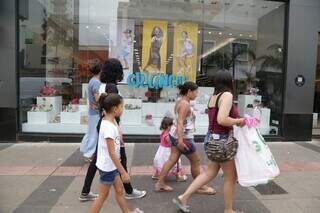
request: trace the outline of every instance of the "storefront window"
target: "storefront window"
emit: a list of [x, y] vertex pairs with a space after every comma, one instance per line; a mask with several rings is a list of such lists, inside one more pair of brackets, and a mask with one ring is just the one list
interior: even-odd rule
[[233, 74], [235, 81], [235, 99], [241, 115], [258, 113], [261, 120], [260, 131], [266, 135], [279, 135], [282, 107], [283, 69], [285, 6], [284, 2], [256, 0], [249, 1], [237, 0], [196, 0], [188, 1], [150, 0], [146, 1], [136, 0], [28, 0], [29, 13], [27, 17], [20, 18], [20, 44], [19, 57], [21, 121], [23, 132], [59, 133], [85, 133], [87, 128], [87, 84], [90, 78], [89, 66], [96, 63], [102, 63], [109, 58], [119, 58], [124, 68], [124, 79], [118, 87], [125, 100], [125, 109], [122, 121], [124, 134], [152, 135], [158, 134], [161, 118], [168, 112], [173, 113], [174, 104], [178, 97], [176, 86], [187, 80], [195, 81], [200, 86], [198, 99], [193, 103], [196, 114], [196, 135], [204, 135], [208, 127], [206, 108], [208, 100], [214, 89], [213, 81], [215, 73], [221, 69]]

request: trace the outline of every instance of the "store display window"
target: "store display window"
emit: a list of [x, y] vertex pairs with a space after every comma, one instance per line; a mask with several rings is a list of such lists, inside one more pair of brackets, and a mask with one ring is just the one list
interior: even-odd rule
[[234, 102], [237, 103], [241, 117], [247, 114], [260, 117], [260, 131], [265, 135], [279, 135], [281, 130], [283, 79], [284, 29], [286, 5], [280, 1], [254, 0], [250, 1], [232, 0], [205, 0], [177, 1], [161, 0], [153, 1], [125, 0], [28, 0], [29, 16], [19, 19], [19, 60], [20, 94], [20, 120], [22, 132], [31, 133], [51, 133], [74, 134], [85, 133], [87, 129], [88, 100], [87, 86], [91, 76], [89, 69], [92, 65], [103, 62], [110, 58], [116, 58], [120, 60], [124, 69], [124, 79], [118, 86], [120, 94], [124, 97], [125, 109], [121, 121], [124, 134], [133, 135], [154, 135], [160, 133], [159, 126], [164, 115], [169, 112], [173, 114], [174, 103], [179, 98], [176, 86], [186, 81], [195, 81], [199, 86], [199, 94], [193, 105], [196, 116], [196, 135], [205, 135], [208, 128], [208, 118], [206, 112], [207, 103], [214, 90], [214, 74], [220, 70], [232, 73], [234, 78], [235, 92]]

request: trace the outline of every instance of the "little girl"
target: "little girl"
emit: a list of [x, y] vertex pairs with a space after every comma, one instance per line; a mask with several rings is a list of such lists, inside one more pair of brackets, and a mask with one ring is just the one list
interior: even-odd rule
[[[158, 179], [158, 176], [160, 173], [164, 164], [169, 158], [171, 151], [171, 145], [169, 139], [169, 131], [171, 127], [173, 124], [173, 118], [172, 118], [168, 115], [166, 115], [163, 119], [161, 123], [160, 130], [162, 130], [162, 132], [160, 136], [160, 144], [154, 159], [154, 168], [155, 172], [153, 176], [151, 177], [154, 179]], [[175, 176], [177, 182], [182, 182], [187, 180], [187, 176], [182, 174], [181, 158], [178, 162], [167, 175], [168, 176]]]
[[139, 209], [135, 209], [133, 212], [128, 209], [127, 203], [124, 197], [122, 182], [127, 183], [130, 181], [130, 177], [126, 171], [123, 167], [120, 161], [120, 144], [121, 136], [119, 132], [119, 128], [116, 121], [116, 117], [120, 117], [123, 111], [123, 100], [121, 96], [117, 94], [111, 94], [107, 95], [101, 95], [99, 102], [102, 109], [103, 109], [104, 117], [101, 123], [98, 140], [98, 144], [97, 159], [96, 165], [99, 171], [100, 175], [100, 185], [99, 196], [94, 202], [91, 208], [91, 213], [98, 213], [102, 207], [104, 202], [107, 198], [112, 184], [115, 190], [115, 194], [117, 202], [123, 213], [144, 213]]

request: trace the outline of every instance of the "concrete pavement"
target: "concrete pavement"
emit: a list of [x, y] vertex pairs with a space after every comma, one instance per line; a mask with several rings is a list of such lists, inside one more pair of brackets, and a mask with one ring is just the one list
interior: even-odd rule
[[[88, 212], [91, 202], [79, 203], [78, 197], [82, 187], [87, 166], [78, 150], [80, 144], [30, 143], [21, 143], [19, 144], [0, 144], [0, 213], [18, 212], [29, 213], [42, 213], [49, 212], [53, 213], [68, 212]], [[245, 212], [260, 213], [268, 212], [281, 213], [320, 213], [320, 141], [314, 141], [310, 143], [274, 142], [269, 144], [281, 170], [281, 175], [269, 185], [253, 188], [244, 188], [238, 185], [235, 197], [235, 208]], [[170, 180], [169, 184], [175, 188], [174, 192], [168, 193], [157, 193], [153, 192], [154, 181], [151, 179], [153, 158], [159, 144], [140, 144], [126, 144], [133, 185], [140, 189], [148, 190], [148, 194], [144, 199], [129, 201], [130, 207], [141, 207], [145, 212], [160, 213], [172, 213], [177, 211], [170, 200], [185, 190], [191, 181], [191, 176], [186, 183], [176, 183]], [[219, 192], [214, 196], [194, 195], [190, 202], [192, 212], [200, 213], [205, 212], [223, 212], [222, 179], [220, 175], [210, 184]], [[119, 213], [114, 197], [110, 196], [104, 207], [102, 212]], [[201, 144], [197, 144], [197, 151], [201, 157], [201, 165], [206, 165], [206, 158]], [[183, 156], [184, 171], [189, 174], [188, 161]], [[98, 180], [97, 175], [92, 190], [97, 192]]]

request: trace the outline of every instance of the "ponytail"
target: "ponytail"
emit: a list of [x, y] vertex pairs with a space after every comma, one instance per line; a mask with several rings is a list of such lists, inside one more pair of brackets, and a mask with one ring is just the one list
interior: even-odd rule
[[198, 89], [198, 87], [196, 83], [189, 81], [185, 81], [187, 82], [183, 82], [185, 83], [177, 86], [180, 92], [179, 92], [181, 96], [187, 95], [189, 90], [194, 91]]

